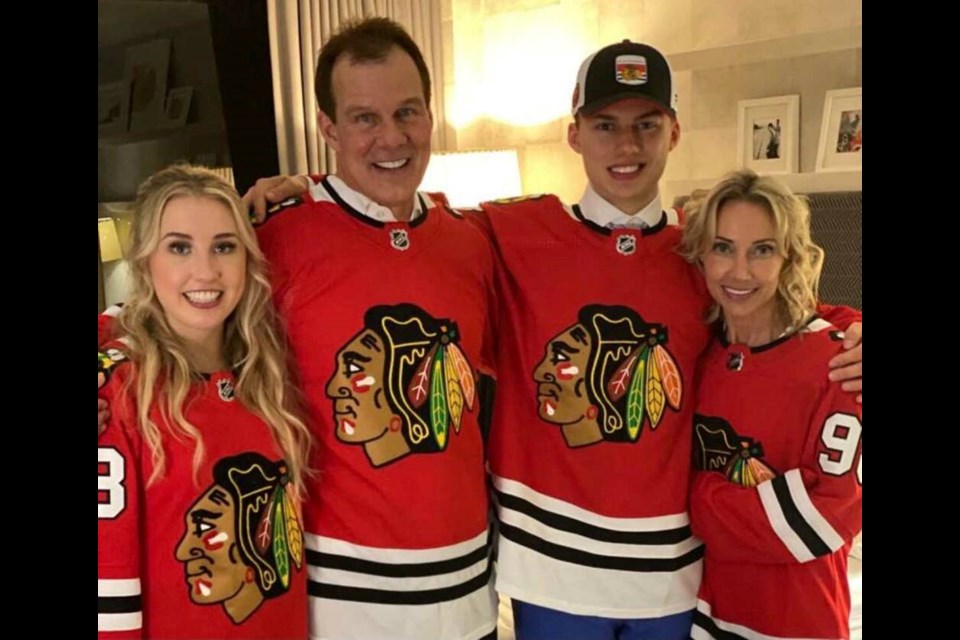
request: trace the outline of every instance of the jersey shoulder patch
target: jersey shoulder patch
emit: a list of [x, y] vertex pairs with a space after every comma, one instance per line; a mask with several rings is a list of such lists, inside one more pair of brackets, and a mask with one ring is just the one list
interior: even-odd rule
[[528, 195], [505, 198], [488, 201], [486, 204], [501, 205], [509, 205], [539, 200], [545, 198], [547, 194], [537, 194], [533, 195]]
[[102, 387], [109, 379], [118, 365], [128, 360], [127, 355], [119, 348], [123, 344], [116, 341], [98, 349], [98, 387]]
[[286, 210], [298, 207], [305, 203], [301, 197], [296, 197], [287, 199], [278, 204], [274, 205], [268, 209], [265, 217], [263, 221], [258, 223], [254, 220], [254, 225], [258, 226], [263, 224], [277, 215]]

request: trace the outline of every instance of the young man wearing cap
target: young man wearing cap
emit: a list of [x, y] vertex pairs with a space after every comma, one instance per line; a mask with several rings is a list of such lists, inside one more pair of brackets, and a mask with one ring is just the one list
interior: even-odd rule
[[[692, 536], [687, 512], [696, 362], [710, 338], [703, 317], [711, 301], [699, 273], [674, 250], [680, 237], [676, 214], [663, 210], [657, 184], [680, 137], [672, 75], [666, 59], [651, 46], [625, 41], [603, 48], [583, 61], [577, 78], [567, 142], [582, 157], [589, 184], [579, 203], [569, 208], [552, 195], [484, 207], [483, 217], [498, 255], [498, 386], [488, 456], [500, 521], [497, 590], [513, 599], [518, 640], [619, 640], [688, 638], [701, 574], [702, 545]], [[850, 317], [833, 320], [848, 325]]]
[[[662, 210], [657, 184], [680, 137], [672, 79], [666, 59], [650, 46], [625, 42], [601, 49], [582, 63], [577, 80], [567, 142], [582, 157], [589, 183], [579, 203], [569, 208], [552, 195], [483, 208], [499, 259], [498, 305], [501, 311], [498, 359], [498, 390], [488, 455], [500, 519], [497, 589], [512, 598], [519, 640], [646, 638], [688, 638], [701, 570], [702, 545], [692, 536], [686, 511], [691, 439], [693, 381], [697, 358], [708, 342], [708, 329], [702, 318], [710, 300], [699, 274], [674, 251], [680, 234], [674, 213]], [[658, 374], [648, 389], [645, 370]]]
[[690, 464], [695, 363], [709, 337], [702, 317], [710, 301], [700, 275], [674, 251], [679, 238], [675, 213], [662, 210], [657, 187], [669, 154], [680, 138], [672, 78], [665, 58], [650, 46], [626, 42], [604, 48], [584, 61], [577, 80], [568, 142], [582, 156], [589, 183], [580, 204], [568, 207], [551, 195], [505, 204], [487, 203], [479, 219], [493, 240], [498, 258], [498, 393], [488, 454], [500, 519], [497, 590], [513, 599], [518, 640], [614, 640], [688, 638], [700, 579], [702, 547], [691, 535], [686, 510]]

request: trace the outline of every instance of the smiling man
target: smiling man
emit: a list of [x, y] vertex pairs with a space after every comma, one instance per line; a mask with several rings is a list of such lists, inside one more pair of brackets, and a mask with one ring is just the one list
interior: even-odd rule
[[429, 162], [431, 133], [430, 78], [420, 51], [401, 26], [377, 17], [349, 25], [325, 44], [319, 55], [316, 78], [319, 130], [337, 154], [337, 172], [314, 183], [301, 204], [272, 215], [258, 230], [260, 244], [271, 263], [275, 300], [285, 322], [317, 441], [312, 466], [319, 471], [304, 508], [312, 638], [345, 640], [445, 638], [452, 640], [476, 640], [496, 634], [496, 601], [492, 586], [487, 502], [481, 437], [473, 395], [474, 368], [489, 369], [482, 358], [493, 279], [492, 253], [485, 235], [437, 198], [416, 191]]
[[429, 109], [430, 80], [421, 55], [412, 40], [405, 47], [382, 40], [372, 27], [377, 23], [370, 21], [365, 31], [357, 29], [354, 37], [348, 38], [351, 32], [345, 31], [326, 45], [322, 51], [317, 65], [316, 86], [319, 109], [318, 122], [323, 137], [337, 153], [337, 172], [327, 179], [338, 195], [346, 196], [351, 204], [360, 204], [362, 213], [373, 212], [375, 220], [390, 220], [388, 212], [373, 209], [386, 208], [396, 221], [408, 222], [423, 211], [413, 197], [429, 162], [433, 118]]

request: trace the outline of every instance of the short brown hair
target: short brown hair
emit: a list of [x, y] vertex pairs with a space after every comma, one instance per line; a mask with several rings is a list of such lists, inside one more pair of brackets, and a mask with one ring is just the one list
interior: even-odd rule
[[349, 22], [322, 47], [318, 59], [315, 80], [315, 91], [320, 110], [336, 123], [335, 100], [332, 84], [332, 74], [335, 63], [344, 53], [354, 62], [378, 62], [384, 60], [394, 47], [398, 47], [411, 57], [420, 75], [425, 101], [428, 109], [431, 96], [431, 80], [422, 53], [417, 45], [401, 25], [387, 18], [377, 17]]

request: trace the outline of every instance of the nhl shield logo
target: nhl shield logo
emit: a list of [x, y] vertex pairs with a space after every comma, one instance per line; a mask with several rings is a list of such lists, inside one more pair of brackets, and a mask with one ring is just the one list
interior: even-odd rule
[[218, 394], [221, 400], [228, 402], [233, 400], [235, 396], [235, 392], [232, 383], [229, 379], [222, 379], [217, 381]]
[[727, 368], [732, 371], [736, 371], [738, 372], [742, 370], [744, 361], [744, 354], [740, 352], [735, 352], [728, 355]]
[[631, 235], [622, 235], [617, 238], [616, 247], [617, 252], [625, 256], [633, 254], [636, 249], [636, 238]]
[[394, 229], [390, 231], [390, 241], [393, 248], [400, 251], [406, 251], [410, 246], [410, 239], [407, 230], [403, 229]]

